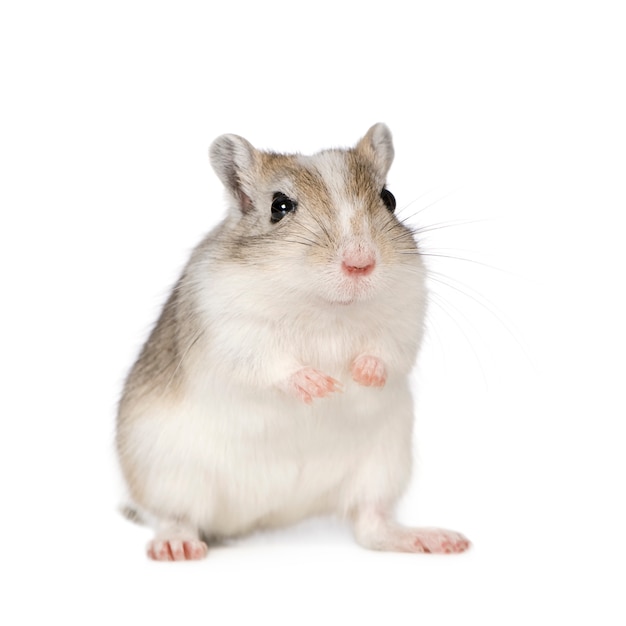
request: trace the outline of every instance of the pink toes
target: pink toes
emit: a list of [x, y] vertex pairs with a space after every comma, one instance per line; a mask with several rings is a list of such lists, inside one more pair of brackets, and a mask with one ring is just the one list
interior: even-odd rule
[[352, 365], [352, 377], [358, 384], [366, 386], [381, 387], [385, 385], [387, 377], [386, 369], [384, 363], [376, 357], [368, 355], [362, 355], [356, 359]]
[[471, 546], [470, 542], [461, 534], [457, 532], [438, 528], [422, 528], [408, 527], [397, 523], [387, 514], [374, 510], [365, 509], [356, 514], [353, 520], [353, 528], [356, 540], [364, 547], [377, 550], [418, 553], [448, 554], [464, 552]]
[[207, 544], [197, 539], [191, 540], [159, 540], [155, 539], [148, 544], [147, 554], [151, 559], [159, 561], [176, 561], [199, 560], [207, 556], [208, 550]]
[[311, 367], [306, 367], [297, 371], [290, 377], [286, 386], [288, 391], [290, 391], [307, 404], [311, 404], [314, 398], [323, 398], [334, 392], [341, 391], [342, 387], [340, 382]]
[[[343, 391], [343, 387], [340, 382], [312, 367], [304, 367], [293, 374], [284, 384], [280, 385], [282, 389], [294, 395], [307, 404], [311, 404], [314, 398], [323, 398], [335, 392]], [[368, 355], [364, 355], [357, 358], [352, 365], [351, 371], [353, 379], [362, 386], [382, 387], [386, 384], [387, 374], [384, 363], [376, 357]]]
[[466, 551], [471, 545], [468, 539], [459, 533], [442, 529], [421, 529], [416, 532], [412, 546], [414, 552], [437, 553], [441, 554], [460, 553]]

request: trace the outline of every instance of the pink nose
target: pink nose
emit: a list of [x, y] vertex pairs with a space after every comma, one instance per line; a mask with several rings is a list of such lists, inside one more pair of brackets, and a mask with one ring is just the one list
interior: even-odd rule
[[369, 274], [374, 270], [375, 264], [375, 260], [371, 256], [366, 258], [347, 258], [342, 261], [342, 270], [347, 274], [353, 276], [365, 276]]

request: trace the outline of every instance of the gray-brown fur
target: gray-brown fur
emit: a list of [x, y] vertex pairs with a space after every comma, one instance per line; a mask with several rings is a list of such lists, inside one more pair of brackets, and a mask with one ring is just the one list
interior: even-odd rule
[[[353, 150], [329, 150], [310, 157], [259, 152], [240, 136], [224, 135], [211, 147], [211, 160], [230, 197], [228, 216], [196, 248], [128, 378], [120, 405], [117, 442], [122, 468], [133, 501], [141, 515], [155, 524], [156, 535], [147, 548], [149, 557], [160, 560], [199, 559], [206, 555], [205, 535], [231, 537], [260, 528], [289, 524], [314, 514], [338, 514], [352, 525], [357, 541], [366, 547], [409, 551], [463, 551], [470, 544], [458, 533], [437, 529], [411, 529], [393, 522], [393, 507], [408, 482], [411, 466], [412, 398], [407, 380], [422, 338], [426, 298], [423, 267], [411, 233], [387, 208], [389, 193], [381, 194], [394, 153], [390, 133], [383, 124], [374, 125]], [[278, 191], [297, 204], [280, 197], [280, 205], [271, 206]]]
[[[191, 256], [190, 264], [209, 257], [214, 262], [253, 264], [267, 260], [273, 250], [283, 251], [291, 233], [305, 225], [308, 240], [322, 245], [313, 246], [312, 255], [325, 257], [337, 242], [333, 216], [335, 209], [330, 193], [321, 175], [313, 169], [302, 164], [297, 156], [258, 151], [242, 139], [248, 151], [246, 175], [231, 165], [227, 167], [222, 163], [230, 163], [236, 150], [231, 141], [223, 141], [213, 148], [212, 161], [236, 203], [244, 193], [252, 203], [239, 217], [235, 227], [228, 227], [228, 222], [236, 222], [232, 216], [202, 241]], [[174, 392], [182, 372], [181, 359], [203, 331], [195, 326], [197, 321], [186, 271], [184, 272], [168, 299], [160, 316], [127, 379], [121, 408], [156, 390]], [[352, 199], [379, 221], [378, 227], [403, 229], [392, 216], [380, 212], [380, 192], [384, 184], [379, 171], [388, 169], [388, 163], [373, 163], [374, 153], [369, 134], [354, 149], [331, 151], [341, 154], [347, 166], [346, 186]], [[301, 209], [293, 216], [295, 226], [288, 220], [276, 225], [270, 224], [268, 208], [272, 192], [281, 191], [281, 180], [288, 180]], [[220, 246], [212, 245], [218, 237]], [[240, 161], [247, 160], [240, 155]]]
[[[124, 466], [125, 425], [136, 415], [141, 415], [144, 400], [157, 396], [166, 401], [180, 392], [187, 368], [193, 366], [195, 351], [201, 351], [210, 339], [210, 329], [203, 329], [189, 269], [203, 264], [253, 266], [259, 271], [259, 281], [270, 278], [274, 258], [288, 259], [289, 251], [306, 247], [306, 254], [313, 263], [329, 263], [341, 242], [333, 193], [313, 162], [299, 156], [256, 151], [246, 140], [232, 136], [225, 136], [217, 141], [211, 152], [212, 163], [230, 195], [233, 206], [226, 219], [199, 244], [169, 297], [157, 322], [127, 378], [119, 409], [117, 443], [126, 477], [132, 489], [133, 482], [132, 469]], [[369, 214], [371, 231], [380, 233], [391, 230], [408, 235], [407, 246], [415, 247], [410, 233], [391, 215], [381, 209], [380, 193], [385, 183], [384, 177], [394, 154], [391, 147], [381, 153], [372, 148], [372, 138], [370, 133], [352, 150], [326, 150], [344, 164], [345, 176], [338, 184], [347, 201], [358, 204], [360, 215]], [[269, 210], [273, 193], [281, 191], [298, 201], [297, 212], [277, 224], [271, 224]], [[397, 255], [398, 247], [387, 234], [377, 242], [382, 256]], [[358, 232], [359, 218], [355, 215], [353, 229]]]

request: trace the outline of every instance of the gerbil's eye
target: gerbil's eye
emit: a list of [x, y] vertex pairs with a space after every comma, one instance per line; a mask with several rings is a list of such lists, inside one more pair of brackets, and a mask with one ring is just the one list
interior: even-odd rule
[[288, 213], [296, 209], [297, 203], [281, 192], [276, 192], [273, 197], [273, 201], [271, 207], [271, 220], [273, 224], [279, 221]]
[[380, 195], [386, 207], [389, 211], [393, 213], [396, 207], [396, 200], [393, 194], [387, 189], [383, 188]]

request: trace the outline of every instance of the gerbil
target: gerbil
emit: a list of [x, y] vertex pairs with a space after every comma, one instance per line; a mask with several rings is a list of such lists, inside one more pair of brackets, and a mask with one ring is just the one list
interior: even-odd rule
[[156, 535], [148, 547], [148, 555], [155, 560], [185, 560], [205, 557], [209, 538], [230, 537], [323, 514], [336, 514], [350, 522], [357, 542], [371, 549], [437, 553], [466, 551], [470, 544], [461, 534], [447, 530], [406, 528], [393, 521], [394, 507], [409, 481], [411, 465], [413, 405], [408, 378], [421, 343], [426, 302], [425, 271], [412, 231], [394, 216], [395, 199], [384, 183], [394, 155], [391, 133], [384, 124], [375, 124], [352, 150], [331, 149], [311, 156], [277, 154], [259, 151], [238, 135], [223, 135], [210, 146], [211, 164], [228, 191], [229, 209], [225, 218], [195, 249], [125, 384], [117, 422], [117, 451], [132, 501], [139, 514], [154, 522]]

